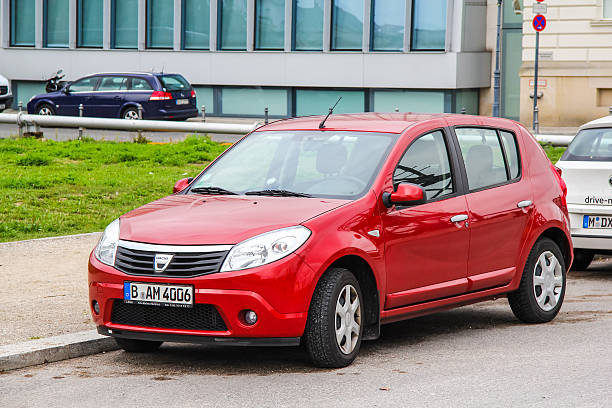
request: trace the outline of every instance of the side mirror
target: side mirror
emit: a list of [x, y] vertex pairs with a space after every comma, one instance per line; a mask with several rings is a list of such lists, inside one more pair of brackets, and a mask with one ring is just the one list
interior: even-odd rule
[[399, 205], [408, 206], [416, 205], [425, 203], [426, 200], [424, 190], [419, 186], [409, 183], [400, 183], [398, 186], [396, 191], [392, 193], [383, 193], [383, 202], [388, 209], [395, 204]]
[[63, 93], [67, 95], [70, 94], [69, 86], [67, 86], [62, 89]]
[[173, 188], [173, 193], [175, 193], [179, 192], [183, 190], [193, 181], [193, 177], [188, 177], [190, 178], [185, 178], [178, 180], [175, 184]]

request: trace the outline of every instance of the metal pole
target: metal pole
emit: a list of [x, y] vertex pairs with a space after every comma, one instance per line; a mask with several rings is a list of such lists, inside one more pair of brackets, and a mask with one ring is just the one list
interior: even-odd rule
[[20, 101], [18, 103], [18, 111], [21, 112], [22, 112], [23, 108], [23, 103], [24, 102]]
[[201, 108], [202, 122], [205, 122], [206, 120], [206, 106], [204, 105], [202, 105]]
[[397, 113], [399, 112], [399, 108], [397, 106], [395, 109], [396, 114]]
[[609, 109], [609, 113], [612, 117], [612, 106], [610, 106]]
[[460, 112], [465, 115], [466, 113], [466, 109], [467, 108], [463, 107]]
[[534, 76], [534, 93], [533, 98], [534, 102], [533, 109], [533, 129], [536, 134], [540, 133], [539, 132], [538, 104], [538, 73], [539, 51], [539, 33], [540, 32], [536, 31], [535, 57]]
[[500, 117], [500, 52], [501, 21], [502, 7], [502, 0], [497, 0], [497, 22], [496, 55], [495, 60], [494, 83], [494, 99], [492, 109], [492, 117]]
[[[139, 102], [137, 105], [138, 115], [138, 119], [141, 120], [143, 119], [143, 108], [141, 104]], [[142, 139], [142, 132], [140, 128], [138, 130], [138, 137], [139, 143]]]
[[[78, 135], [79, 133], [78, 140], [82, 140], [84, 127], [79, 127], [78, 130]], [[83, 117], [84, 108], [83, 104], [79, 104], [79, 117]]]
[[268, 124], [269, 120], [269, 109], [267, 106], [264, 111], [264, 124]]

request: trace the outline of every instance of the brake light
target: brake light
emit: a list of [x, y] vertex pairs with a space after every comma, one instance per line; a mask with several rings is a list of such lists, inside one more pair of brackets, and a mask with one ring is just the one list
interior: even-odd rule
[[171, 93], [162, 91], [154, 91], [151, 95], [149, 100], [151, 101], [162, 100], [170, 100], [173, 98], [172, 97]]
[[195, 98], [196, 97], [196, 93], [195, 90], [192, 89], [191, 92], [191, 98]]
[[562, 177], [562, 169], [558, 167], [551, 164], [551, 167], [558, 181], [562, 191], [562, 196], [560, 197], [561, 205], [562, 208], [567, 208], [567, 186], [565, 182]]

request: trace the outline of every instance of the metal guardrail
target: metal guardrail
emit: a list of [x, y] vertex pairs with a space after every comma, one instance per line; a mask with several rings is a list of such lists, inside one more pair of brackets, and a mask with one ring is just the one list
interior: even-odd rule
[[201, 133], [234, 134], [242, 135], [250, 132], [260, 125], [256, 122], [248, 125], [242, 124], [209, 123], [188, 121], [180, 122], [157, 120], [136, 120], [97, 118], [89, 117], [57, 116], [33, 115], [21, 112], [14, 114], [0, 114], [0, 123], [15, 124], [19, 127], [21, 135], [23, 131], [30, 132], [40, 132], [40, 128], [55, 128], [59, 127], [120, 130], [137, 132], [142, 131], [165, 132], [190, 132]]
[[538, 142], [549, 143], [555, 146], [568, 146], [573, 139], [575, 135], [558, 135], [540, 134], [536, 134], [535, 137]]

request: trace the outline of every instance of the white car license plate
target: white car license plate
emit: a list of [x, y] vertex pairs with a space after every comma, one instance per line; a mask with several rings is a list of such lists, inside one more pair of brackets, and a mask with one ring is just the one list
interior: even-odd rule
[[612, 229], [612, 216], [604, 216], [588, 215], [583, 216], [583, 228], [588, 229]]
[[0, 109], [5, 109], [6, 107], [6, 105], [4, 104], [0, 104]]
[[153, 283], [131, 282], [124, 282], [124, 302], [129, 303], [166, 306], [182, 307], [193, 308], [194, 294], [194, 288], [190, 285], [178, 285]]
[[177, 99], [176, 102], [177, 105], [185, 105], [189, 103], [189, 100], [187, 99]]

